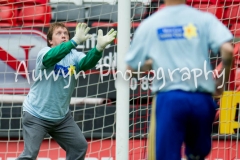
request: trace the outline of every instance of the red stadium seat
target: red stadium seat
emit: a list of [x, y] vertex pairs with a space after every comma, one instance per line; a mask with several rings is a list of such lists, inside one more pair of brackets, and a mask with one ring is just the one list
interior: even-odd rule
[[0, 4], [7, 4], [14, 3], [16, 1], [14, 0], [0, 0]]
[[240, 1], [240, 0], [222, 0], [219, 2], [224, 3], [231, 3], [229, 4], [239, 3]]
[[230, 4], [234, 4], [238, 3], [239, 5], [240, 0], [219, 0], [221, 1], [217, 0], [186, 0], [186, 2], [188, 5], [195, 4], [216, 4], [220, 2], [221, 4], [225, 4], [229, 3]]
[[12, 5], [0, 5], [0, 27], [8, 27], [15, 26], [16, 24], [16, 18], [14, 17], [16, 14], [16, 10], [14, 6]]
[[234, 84], [234, 87], [236, 91], [240, 91], [240, 42], [239, 44], [238, 42], [234, 44], [234, 60], [235, 60], [234, 64], [233, 68], [234, 67], [235, 74], [234, 81], [236, 83], [232, 83]]
[[191, 6], [194, 4], [216, 4], [217, 0], [186, 0], [186, 4], [187, 4]]
[[209, 12], [215, 15], [219, 18], [221, 18], [217, 16], [220, 9], [220, 11], [222, 11], [222, 7], [219, 7], [215, 5], [206, 4], [202, 4], [198, 3], [199, 4], [193, 4], [193, 7], [199, 10]]
[[236, 20], [239, 18], [240, 14], [240, 4], [228, 5], [226, 3], [225, 7], [223, 17], [224, 20], [228, 20], [236, 22]]
[[212, 0], [186, 0], [187, 3], [208, 3], [214, 1]]
[[[235, 23], [231, 25], [230, 29], [231, 31], [234, 36], [235, 37], [240, 38], [240, 21], [239, 23]], [[239, 63], [239, 65], [240, 65], [240, 64]]]
[[48, 0], [16, 0], [17, 3], [32, 4], [46, 4], [50, 1]]
[[20, 9], [26, 6], [33, 5], [44, 5], [48, 4], [49, 0], [14, 0], [16, 1], [15, 4], [19, 9]]
[[215, 15], [217, 8], [218, 7], [214, 5], [204, 4], [194, 4], [193, 7], [199, 10], [209, 12]]
[[32, 5], [28, 5], [30, 6], [25, 6], [19, 11], [18, 16], [17, 22], [21, 25], [26, 26], [32, 26], [45, 25], [50, 23], [51, 19], [51, 7], [47, 5], [38, 5], [36, 6]]
[[240, 92], [240, 69], [239, 67], [236, 71], [235, 80], [235, 84], [238, 92], [239, 90]]

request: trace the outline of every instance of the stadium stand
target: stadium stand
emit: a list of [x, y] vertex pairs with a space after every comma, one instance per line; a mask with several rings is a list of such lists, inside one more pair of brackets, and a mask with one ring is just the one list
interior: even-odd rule
[[14, 0], [0, 0], [0, 4], [2, 5], [3, 4], [7, 4], [14, 3], [16, 1]]
[[225, 3], [224, 7], [223, 16], [223, 22], [232, 32], [235, 36], [236, 37], [240, 37], [240, 29], [239, 31], [240, 24], [240, 20], [239, 22], [238, 18], [240, 15], [240, 1], [238, 2], [232, 1], [234, 2], [229, 2]]
[[15, 17], [17, 13], [17, 11], [14, 5], [12, 4], [8, 4], [8, 2], [4, 3], [6, 4], [0, 4], [0, 27], [3, 27], [16, 26], [16, 19]]
[[33, 5], [46, 4], [50, 1], [47, 0], [15, 0], [16, 3], [26, 5]]
[[112, 5], [105, 4], [101, 5], [93, 5], [87, 8], [86, 11], [86, 17], [91, 23], [91, 21], [95, 21], [112, 22], [117, 22], [117, 16], [118, 6], [116, 5]]
[[[198, 10], [209, 12], [215, 15], [216, 15], [218, 8], [218, 6], [211, 4], [206, 4], [202, 3], [204, 4], [198, 3], [191, 5], [195, 8], [200, 9]], [[221, 7], [220, 9], [222, 9]]]
[[0, 3], [0, 27], [4, 27], [23, 26], [47, 25], [51, 20], [51, 6], [48, 5], [49, 1], [47, 0], [1, 0]]
[[132, 4], [131, 11], [132, 21], [140, 21], [145, 18], [149, 15], [149, 11], [147, 6], [146, 6], [141, 3], [135, 3], [137, 4]]
[[80, 6], [78, 6], [73, 3], [58, 3], [54, 4], [51, 4], [52, 12], [52, 16], [51, 21], [54, 22], [58, 21], [65, 22], [84, 22], [85, 16], [85, 8]]
[[240, 1], [240, 0], [220, 0], [220, 3], [231, 3], [229, 4], [239, 3]]
[[[81, 0], [77, 1], [71, 0], [0, 0], [1, 8], [0, 12], [1, 12], [0, 18], [1, 16], [0, 27], [9, 26], [14, 26], [18, 25], [22, 26], [26, 26], [42, 24], [47, 24], [51, 22], [61, 21], [70, 22], [86, 22], [90, 23], [95, 22], [105, 22], [112, 23], [117, 22], [117, 13], [118, 9], [116, 0], [112, 0], [104, 1], [106, 3], [100, 6], [100, 0]], [[232, 30], [239, 26], [237, 19], [240, 13], [240, 0], [223, 0], [219, 1], [215, 0], [187, 0], [187, 4], [196, 8], [200, 10], [209, 12], [215, 15], [220, 19], [223, 20], [223, 23]], [[153, 0], [149, 4], [147, 0], [138, 0], [136, 1], [132, 1], [131, 12], [131, 18], [132, 22], [139, 22], [146, 18], [160, 8], [158, 7], [163, 5], [163, 0]], [[238, 30], [236, 36], [240, 35]]]
[[47, 5], [42, 5], [36, 6], [32, 5], [26, 6], [26, 5], [20, 9], [18, 13], [18, 17], [17, 21], [19, 25], [28, 26], [45, 25], [46, 25], [50, 22], [51, 18], [51, 7]]
[[[231, 25], [230, 29], [231, 31], [235, 36], [236, 37], [240, 37], [240, 21], [238, 22], [237, 22]], [[240, 67], [240, 66], [239, 65], [239, 67]]]
[[[50, 0], [51, 5], [52, 4], [61, 3], [72, 3], [79, 6], [87, 4], [94, 4], [92, 3], [98, 4], [102, 4], [103, 2], [110, 5], [116, 5], [118, 1], [119, 0], [103, 0], [105, 1], [101, 0]], [[144, 4], [145, 5], [149, 5], [149, 2], [151, 1], [147, 0], [131, 0], [131, 2], [137, 3], [139, 2]]]
[[23, 26], [30, 26], [43, 25], [47, 25], [51, 20], [51, 6], [48, 5], [48, 0], [34, 0], [36, 1], [28, 0], [16, 0], [16, 4], [18, 8], [17, 17], [17, 21], [18, 25]]
[[[107, 4], [99, 5], [100, 4], [89, 5], [77, 6], [76, 4], [72, 3], [59, 3], [55, 4], [51, 4], [52, 10], [52, 22], [58, 21], [77, 22], [82, 22], [84, 21], [90, 24], [94, 22], [103, 22], [112, 23], [117, 22], [117, 18], [118, 6], [116, 5], [111, 5]], [[148, 13], [147, 8], [146, 6], [141, 3], [132, 3], [131, 8], [131, 15], [132, 21], [140, 21], [145, 18]]]
[[[236, 67], [235, 76], [235, 85], [236, 91], [240, 91], [240, 43], [237, 43], [236, 42], [234, 51], [235, 55], [235, 69]], [[238, 31], [239, 33], [240, 26], [239, 24]]]

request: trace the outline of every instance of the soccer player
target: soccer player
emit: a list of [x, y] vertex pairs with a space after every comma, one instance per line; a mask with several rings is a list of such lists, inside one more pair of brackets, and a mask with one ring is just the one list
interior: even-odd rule
[[[204, 160], [211, 150], [211, 140], [212, 124], [215, 114], [215, 104], [213, 101], [212, 95], [216, 94], [221, 95], [223, 91], [221, 84], [222, 80], [228, 79], [233, 56], [233, 48], [231, 42], [233, 37], [229, 30], [213, 15], [209, 13], [200, 11], [189, 6], [185, 5], [185, 0], [165, 0], [165, 7], [144, 20], [137, 29], [126, 57], [126, 61], [129, 69], [133, 71], [138, 71], [144, 67], [146, 71], [152, 66], [155, 77], [152, 86], [152, 91], [155, 95], [155, 99], [153, 99], [153, 105], [151, 117], [148, 160], [181, 160], [181, 146], [185, 142], [185, 153], [188, 160]], [[217, 78], [216, 83], [213, 77], [212, 70], [210, 66], [209, 51], [213, 54], [221, 53], [223, 65], [223, 72], [225, 75], [225, 79], [221, 78]]]
[[[47, 42], [48, 46], [39, 51], [36, 61], [36, 77], [41, 77], [32, 86], [23, 104], [23, 117], [22, 121], [23, 127], [24, 149], [21, 155], [16, 159], [21, 160], [35, 160], [37, 157], [41, 143], [47, 133], [66, 151], [66, 160], [84, 160], [87, 149], [87, 142], [79, 127], [74, 120], [69, 109], [70, 100], [77, 83], [77, 80], [74, 75], [80, 71], [85, 71], [94, 67], [102, 56], [102, 52], [108, 44], [109, 44], [116, 38], [116, 32], [112, 28], [104, 37], [102, 30], [98, 30], [97, 45], [85, 55], [85, 54], [74, 49], [76, 47], [92, 36], [88, 34], [90, 28], [84, 23], [79, 23], [76, 27], [75, 36], [69, 41], [70, 35], [68, 30], [63, 23], [57, 23], [59, 22], [51, 24], [47, 34]], [[46, 78], [43, 74], [49, 75], [54, 73], [58, 78], [54, 80], [54, 77]]]

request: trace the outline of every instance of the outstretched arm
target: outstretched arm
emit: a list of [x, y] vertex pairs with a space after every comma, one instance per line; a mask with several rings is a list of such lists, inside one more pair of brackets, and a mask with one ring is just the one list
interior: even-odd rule
[[102, 52], [99, 52], [96, 48], [96, 47], [92, 49], [91, 49], [84, 58], [81, 59], [78, 65], [79, 65], [80, 72], [81, 70], [85, 71], [94, 67], [101, 58], [102, 56]]
[[75, 48], [75, 46], [71, 43], [73, 42], [70, 41], [62, 43], [61, 44], [53, 48], [52, 48], [44, 55], [43, 60], [42, 62], [45, 67], [48, 68], [55, 65], [57, 63], [63, 59], [69, 52], [70, 54], [71, 49]]
[[101, 58], [102, 56], [102, 52], [108, 44], [110, 44], [115, 38], [117, 34], [117, 32], [112, 29], [104, 36], [103, 37], [103, 32], [100, 28], [100, 30], [98, 30], [97, 44], [96, 47], [89, 51], [86, 56], [82, 59], [80, 60], [79, 64], [80, 72], [81, 70], [85, 71], [94, 67]]

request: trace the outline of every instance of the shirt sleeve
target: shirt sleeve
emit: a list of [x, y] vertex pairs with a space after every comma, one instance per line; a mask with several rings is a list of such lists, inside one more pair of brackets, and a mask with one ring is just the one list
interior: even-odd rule
[[45, 54], [42, 60], [42, 62], [44, 65], [44, 66], [48, 68], [49, 67], [53, 66], [60, 61], [68, 54], [70, 53], [71, 49], [75, 48], [75, 47], [72, 43], [71, 41], [67, 41], [69, 42], [65, 42], [58, 45], [50, 49], [47, 53], [48, 54]]
[[94, 48], [89, 51], [86, 56], [85, 56], [79, 61], [78, 66], [80, 72], [82, 70], [85, 71], [94, 67], [102, 57], [102, 52], [99, 52], [96, 48], [95, 46]]
[[233, 37], [231, 33], [228, 28], [213, 15], [209, 13], [205, 13], [208, 14], [210, 18], [208, 19], [209, 27], [209, 31], [208, 36], [209, 34], [208, 42], [210, 49], [214, 52], [212, 53], [217, 54], [219, 51], [222, 44], [226, 42], [230, 41], [234, 38]]
[[36, 69], [40, 70], [48, 68], [44, 66], [43, 63], [43, 58], [46, 53], [51, 49], [50, 47], [46, 47], [42, 49], [41, 49], [38, 54], [37, 56], [36, 63]]
[[137, 70], [138, 69], [138, 65], [142, 66], [147, 58], [147, 47], [145, 45], [146, 43], [148, 30], [146, 30], [140, 25], [136, 31], [135, 33], [128, 52], [126, 55], [125, 60], [128, 66], [129, 65], [133, 70]]

